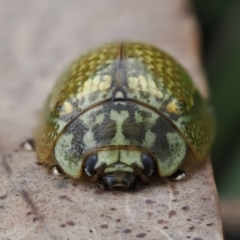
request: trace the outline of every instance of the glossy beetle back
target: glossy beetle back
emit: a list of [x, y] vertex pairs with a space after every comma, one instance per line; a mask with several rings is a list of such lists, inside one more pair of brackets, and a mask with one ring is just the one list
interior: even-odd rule
[[[45, 110], [43, 123], [40, 127], [36, 139], [36, 151], [40, 162], [46, 162], [50, 158], [54, 147], [59, 138], [79, 116], [83, 115], [96, 107], [110, 102], [127, 101], [149, 109], [156, 114], [167, 121], [176, 131], [186, 143], [192, 154], [197, 161], [202, 161], [209, 152], [215, 133], [213, 112], [211, 108], [198, 92], [186, 71], [170, 56], [164, 52], [154, 47], [139, 43], [107, 44], [106, 45], [87, 54], [73, 62], [70, 67], [56, 85], [45, 106]], [[146, 131], [141, 132], [146, 139]], [[155, 134], [154, 130], [150, 130], [151, 134]]]

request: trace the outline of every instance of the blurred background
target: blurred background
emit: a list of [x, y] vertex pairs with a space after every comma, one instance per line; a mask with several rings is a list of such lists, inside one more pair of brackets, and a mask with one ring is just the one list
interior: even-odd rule
[[212, 101], [215, 107], [217, 119], [217, 136], [212, 153], [212, 158], [215, 178], [221, 201], [224, 227], [226, 239], [240, 239], [240, 153], [240, 0], [217, 0], [219, 1], [194, 0], [192, 2], [201, 27], [202, 37], [202, 57], [204, 67], [210, 87]]

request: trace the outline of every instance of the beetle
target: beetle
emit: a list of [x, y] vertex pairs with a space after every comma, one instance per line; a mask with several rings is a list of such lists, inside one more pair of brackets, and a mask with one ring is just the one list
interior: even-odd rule
[[74, 61], [56, 84], [45, 105], [42, 117], [35, 137], [35, 145], [38, 162], [52, 166], [55, 172], [61, 172], [75, 179], [79, 179], [84, 171], [95, 182], [106, 188], [123, 190], [140, 186], [143, 182], [148, 182], [148, 178], [156, 170], [161, 178], [172, 176], [177, 181], [188, 174], [182, 171], [185, 163], [191, 159], [197, 163], [203, 161], [209, 153], [213, 140], [215, 132], [214, 114], [210, 103], [200, 95], [187, 72], [175, 59], [165, 52], [152, 46], [142, 43], [127, 42], [123, 43], [113, 43], [105, 45], [89, 52]]

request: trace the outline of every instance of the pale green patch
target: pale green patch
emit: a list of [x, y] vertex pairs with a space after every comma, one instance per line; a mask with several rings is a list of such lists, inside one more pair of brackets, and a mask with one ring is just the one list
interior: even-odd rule
[[111, 145], [127, 145], [129, 144], [129, 140], [125, 139], [125, 138], [122, 132], [122, 125], [124, 121], [129, 115], [130, 114], [126, 111], [121, 111], [120, 114], [116, 111], [115, 110], [111, 110], [110, 115], [110, 119], [111, 119], [116, 122], [116, 130], [117, 130], [116, 134], [112, 140], [111, 143]]
[[[192, 119], [192, 117], [187, 115], [183, 116], [180, 117], [176, 119], [178, 120], [173, 120], [171, 121], [175, 124], [174, 125], [181, 131], [179, 132], [186, 133], [186, 128], [188, 125], [188, 124]], [[186, 137], [188, 136], [183, 135]]]
[[83, 143], [84, 141], [85, 147], [86, 145], [88, 149], [94, 148], [96, 145], [94, 138], [94, 136], [92, 132], [93, 131], [87, 131], [84, 136], [83, 139]]
[[143, 169], [144, 167], [141, 161], [141, 152], [136, 150], [120, 150], [120, 162], [124, 163], [130, 166], [130, 165], [134, 163], [135, 164], [141, 168]]
[[163, 177], [168, 176], [175, 172], [178, 168], [184, 159], [186, 152], [187, 149], [185, 141], [183, 140], [177, 132], [170, 132], [166, 134], [166, 137], [169, 144], [170, 150], [170, 154], [168, 158], [164, 161], [157, 161], [159, 166], [160, 175]]
[[[137, 105], [138, 110], [141, 111], [145, 112], [147, 115], [147, 113], [151, 113], [151, 117], [147, 118], [147, 120], [145, 120], [148, 124], [148, 128], [151, 128], [156, 122], [156, 121], [159, 117], [159, 115], [153, 111], [143, 106], [139, 105]], [[135, 115], [135, 121], [138, 123], [143, 122], [143, 118], [136, 110]]]
[[134, 172], [133, 168], [130, 167], [126, 165], [116, 163], [116, 164], [113, 165], [105, 169], [104, 172], [106, 174], [112, 172], [120, 171], [125, 172], [129, 172], [133, 173]]
[[72, 141], [74, 137], [74, 135], [72, 134], [66, 135], [68, 134], [63, 134], [58, 140], [55, 147], [55, 154], [56, 160], [63, 171], [68, 175], [74, 178], [77, 178], [81, 176], [82, 162], [80, 158], [79, 161], [71, 161], [74, 159], [69, 159], [72, 157], [69, 157], [68, 152], [71, 149], [72, 145]]
[[96, 166], [95, 164], [95, 169], [96, 169], [101, 166], [101, 165], [105, 163], [107, 166], [117, 162], [119, 157], [119, 150], [103, 150], [105, 151], [100, 151], [96, 154], [98, 154], [98, 160]]
[[105, 173], [119, 171], [130, 172], [134, 172], [133, 168], [131, 166], [133, 163], [143, 169], [144, 167], [141, 161], [141, 152], [136, 150], [103, 150], [105, 151], [100, 151], [96, 154], [98, 154], [98, 161], [95, 167], [95, 170], [103, 164], [105, 164], [108, 166], [104, 171]]
[[96, 116], [96, 119], [95, 124], [101, 124], [103, 122], [105, 115], [104, 114], [100, 114]]
[[152, 147], [154, 143], [156, 138], [156, 134], [149, 130], [147, 130], [145, 134], [145, 138], [143, 144], [143, 146], [150, 147]]
[[136, 123], [139, 123], [143, 121], [143, 118], [141, 114], [139, 114], [136, 110], [135, 115], [135, 119]]
[[92, 82], [92, 86], [94, 87], [91, 87], [95, 90], [94, 91], [99, 88], [98, 87], [98, 86], [101, 80], [100, 76], [98, 75], [97, 75], [91, 80]]
[[66, 125], [66, 122], [59, 119], [58, 118], [57, 125], [58, 123], [58, 128], [57, 133], [60, 134], [60, 133]]

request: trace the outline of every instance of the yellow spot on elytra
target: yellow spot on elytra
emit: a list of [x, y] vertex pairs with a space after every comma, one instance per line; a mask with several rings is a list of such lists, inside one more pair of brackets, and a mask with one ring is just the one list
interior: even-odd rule
[[148, 49], [144, 51], [146, 52], [146, 53], [151, 56], [153, 55], [153, 51]]
[[84, 63], [80, 65], [79, 71], [84, 70], [82, 69], [86, 68], [86, 63], [85, 65]]
[[145, 58], [148, 62], [152, 62], [153, 60], [153, 58], [151, 56], [147, 55], [146, 54]]
[[73, 107], [71, 103], [67, 102], [64, 102], [64, 103], [60, 112], [60, 115], [65, 115], [69, 114], [73, 111]]
[[83, 90], [84, 91], [89, 91], [90, 88], [91, 90], [91, 81], [87, 81], [84, 83]]
[[97, 90], [97, 87], [100, 82], [100, 76], [98, 75], [94, 77], [92, 81], [93, 88]]
[[167, 111], [171, 113], [179, 114], [179, 111], [175, 102], [171, 101], [173, 102], [168, 103], [168, 105], [166, 107]]
[[91, 53], [91, 54], [88, 58], [88, 60], [91, 60], [98, 57], [97, 53]]
[[110, 75], [104, 75], [102, 79], [103, 79], [99, 84], [99, 90], [103, 91], [104, 90], [108, 89], [110, 87], [111, 83], [111, 79], [112, 79]]
[[142, 55], [143, 53], [143, 51], [136, 49], [135, 52], [137, 55]]
[[109, 82], [111, 81], [111, 76], [109, 75], [104, 75], [103, 78], [104, 81]]
[[89, 63], [88, 63], [91, 68], [93, 68], [96, 64], [96, 62], [94, 61], [89, 61]]
[[164, 98], [163, 97], [163, 93], [159, 90], [158, 89], [156, 90], [152, 89], [154, 90], [150, 90], [150, 93], [160, 99]]
[[163, 97], [163, 94], [157, 87], [155, 82], [151, 79], [151, 81], [150, 79], [148, 83], [149, 85], [149, 91], [151, 95], [155, 96], [160, 99], [164, 98]]
[[82, 92], [79, 92], [76, 96], [76, 97], [79, 101], [83, 96]]
[[173, 76], [173, 69], [169, 67], [169, 68], [166, 69], [166, 73], [167, 72], [169, 76]]
[[139, 78], [139, 82], [141, 86], [141, 88], [143, 91], [147, 91], [148, 89], [147, 85], [147, 81], [145, 77], [141, 75], [139, 75], [138, 78]]
[[130, 77], [129, 76], [128, 81], [129, 89], [130, 87], [133, 91], [134, 90], [138, 89], [138, 78], [134, 77]]
[[163, 64], [159, 63], [158, 65], [157, 63], [157, 68], [159, 72], [163, 73]]
[[172, 61], [171, 61], [168, 59], [166, 59], [166, 64], [170, 66], [172, 66]]

